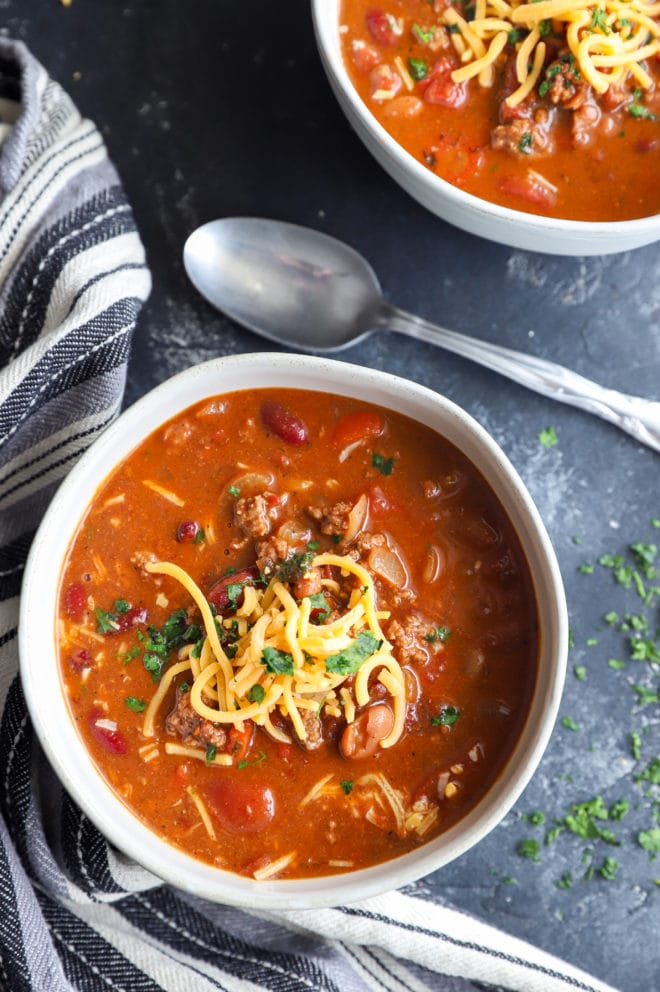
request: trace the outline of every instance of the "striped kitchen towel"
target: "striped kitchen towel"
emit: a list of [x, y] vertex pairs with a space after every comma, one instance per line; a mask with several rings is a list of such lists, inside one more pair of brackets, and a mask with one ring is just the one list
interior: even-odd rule
[[280, 992], [410, 992], [467, 992], [485, 987], [532, 992], [607, 992], [604, 985], [564, 963], [456, 911], [403, 893], [392, 893], [357, 905], [304, 913], [258, 914], [207, 903], [167, 887], [111, 847], [60, 787], [34, 738], [17, 675], [16, 627], [22, 570], [32, 536], [56, 485], [85, 448], [116, 415], [121, 399], [132, 329], [151, 283], [132, 215], [96, 127], [80, 117], [66, 95], [21, 45], [0, 38], [0, 513], [0, 991], [9, 992], [191, 992], [276, 990]]

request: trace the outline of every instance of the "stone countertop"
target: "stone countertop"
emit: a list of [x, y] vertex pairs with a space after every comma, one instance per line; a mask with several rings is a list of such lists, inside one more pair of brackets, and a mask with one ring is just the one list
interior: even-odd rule
[[[24, 40], [87, 114], [99, 124], [133, 203], [153, 273], [154, 290], [136, 332], [127, 392], [127, 402], [182, 368], [213, 356], [272, 348], [213, 311], [192, 291], [181, 266], [184, 237], [199, 223], [224, 215], [273, 216], [320, 229], [351, 243], [371, 261], [391, 302], [446, 326], [565, 364], [607, 386], [649, 397], [660, 395], [660, 255], [657, 245], [624, 255], [583, 259], [551, 257], [500, 247], [452, 228], [418, 206], [382, 172], [347, 125], [319, 67], [306, 0], [279, 2], [232, 0], [75, 0], [69, 8], [53, 0], [2, 0], [3, 32]], [[476, 849], [413, 887], [424, 898], [445, 900], [569, 960], [626, 992], [660, 990], [660, 867], [639, 844], [638, 833], [657, 827], [658, 794], [643, 773], [660, 750], [658, 702], [645, 702], [643, 691], [658, 693], [658, 665], [630, 658], [628, 635], [602, 619], [607, 612], [644, 614], [655, 637], [659, 621], [657, 599], [649, 606], [597, 561], [605, 553], [629, 555], [631, 542], [660, 543], [660, 530], [651, 522], [660, 516], [660, 457], [602, 421], [548, 400], [431, 346], [392, 334], [381, 334], [342, 354], [343, 359], [400, 374], [440, 391], [466, 408], [500, 443], [528, 485], [554, 541], [566, 587], [574, 641], [559, 722], [540, 768], [512, 813]], [[607, 807], [626, 799], [631, 810], [621, 819], [595, 822], [613, 831], [621, 846], [579, 836], [567, 829], [546, 845], [547, 830], [577, 805], [601, 795]], [[518, 854], [521, 840], [539, 841], [538, 861]], [[538, 433], [553, 426], [559, 442], [545, 448]], [[612, 880], [598, 872], [609, 856], [619, 863]]]

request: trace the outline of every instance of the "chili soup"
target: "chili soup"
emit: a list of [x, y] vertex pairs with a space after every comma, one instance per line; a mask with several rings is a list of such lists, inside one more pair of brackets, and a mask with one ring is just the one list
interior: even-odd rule
[[659, 4], [636, 0], [550, 0], [528, 4], [513, 0], [341, 0], [339, 27], [344, 63], [357, 92], [375, 117], [400, 145], [425, 167], [464, 191], [505, 207], [554, 218], [594, 222], [621, 221], [652, 216], [660, 212], [658, 169], [660, 150], [660, 11]]
[[475, 466], [450, 441], [402, 414], [350, 398], [299, 389], [252, 389], [198, 401], [146, 438], [103, 482], [74, 535], [61, 576], [57, 643], [61, 676], [72, 718], [101, 775], [124, 804], [160, 837], [200, 861], [253, 879], [317, 877], [364, 868], [416, 849], [450, 828], [473, 810], [501, 773], [521, 734], [538, 674], [539, 623], [532, 579], [519, 539], [495, 494]]

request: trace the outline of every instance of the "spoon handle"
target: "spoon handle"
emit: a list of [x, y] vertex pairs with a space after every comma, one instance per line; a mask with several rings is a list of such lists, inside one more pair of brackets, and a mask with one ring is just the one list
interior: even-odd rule
[[395, 307], [386, 305], [380, 313], [378, 321], [379, 326], [434, 344], [497, 372], [526, 387], [560, 402], [583, 409], [615, 425], [655, 451], [660, 451], [660, 402], [629, 395], [604, 387], [558, 364], [494, 344], [473, 338], [442, 328]]

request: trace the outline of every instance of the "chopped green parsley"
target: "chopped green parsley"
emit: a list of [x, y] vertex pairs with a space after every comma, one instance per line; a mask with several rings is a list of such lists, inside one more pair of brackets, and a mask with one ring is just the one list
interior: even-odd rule
[[395, 460], [394, 457], [387, 458], [383, 455], [375, 452], [372, 455], [372, 466], [378, 470], [383, 476], [388, 476], [392, 474], [394, 467]]
[[134, 712], [139, 713], [143, 712], [147, 705], [146, 701], [133, 696], [129, 696], [125, 698], [125, 702], [127, 707]]
[[440, 713], [433, 717], [431, 721], [432, 725], [437, 726], [446, 726], [450, 727], [454, 725], [460, 717], [460, 710], [454, 706], [448, 705], [444, 705], [441, 709]]
[[543, 447], [548, 448], [555, 446], [558, 442], [558, 436], [554, 427], [550, 426], [539, 432], [538, 439]]

